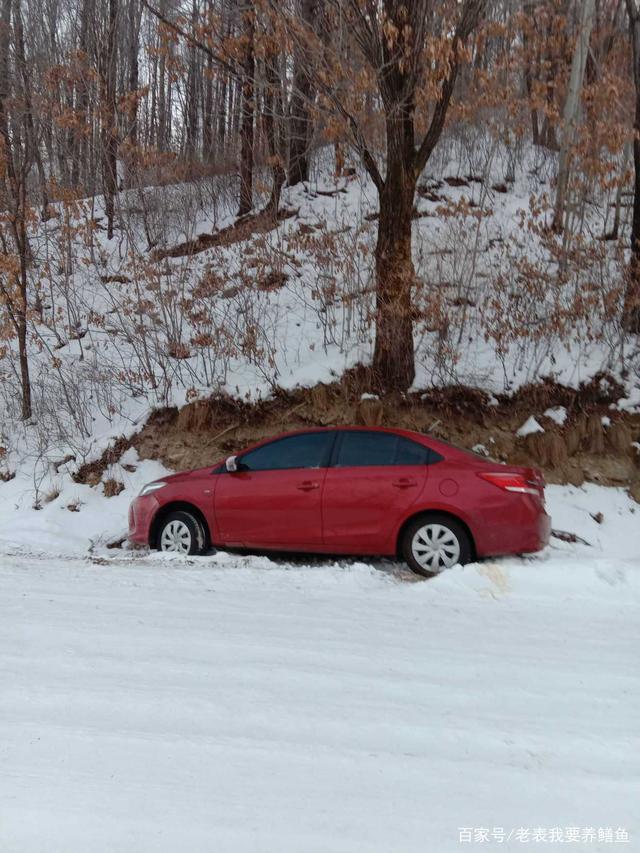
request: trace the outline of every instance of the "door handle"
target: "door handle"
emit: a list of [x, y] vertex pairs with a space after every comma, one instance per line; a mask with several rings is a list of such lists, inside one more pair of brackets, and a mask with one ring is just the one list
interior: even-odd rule
[[414, 479], [406, 478], [401, 478], [392, 482], [392, 485], [397, 488], [401, 488], [401, 489], [413, 487], [417, 485], [417, 483]]
[[297, 489], [304, 491], [311, 491], [319, 488], [319, 483], [312, 481], [303, 481], [297, 485]]

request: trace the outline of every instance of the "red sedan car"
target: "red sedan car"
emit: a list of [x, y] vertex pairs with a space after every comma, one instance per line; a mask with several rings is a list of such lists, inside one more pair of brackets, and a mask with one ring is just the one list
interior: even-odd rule
[[344, 554], [402, 556], [414, 571], [427, 576], [480, 557], [540, 551], [548, 542], [551, 521], [544, 508], [544, 480], [536, 469], [497, 464], [426, 435], [398, 429], [340, 427], [287, 433], [253, 446], [217, 465], [166, 477], [146, 485], [129, 508], [129, 540], [163, 550], [195, 555], [213, 546]]

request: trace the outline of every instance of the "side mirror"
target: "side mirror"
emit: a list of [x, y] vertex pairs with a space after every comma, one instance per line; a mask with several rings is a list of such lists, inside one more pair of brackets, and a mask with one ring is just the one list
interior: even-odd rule
[[228, 473], [234, 473], [238, 471], [237, 457], [234, 455], [227, 458], [225, 462], [225, 466]]

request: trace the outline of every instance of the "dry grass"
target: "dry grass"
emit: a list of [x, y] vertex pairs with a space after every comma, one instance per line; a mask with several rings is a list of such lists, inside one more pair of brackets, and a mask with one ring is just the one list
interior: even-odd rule
[[103, 485], [104, 495], [107, 497], [115, 497], [123, 491], [125, 487], [123, 483], [112, 478], [111, 478], [104, 481]]

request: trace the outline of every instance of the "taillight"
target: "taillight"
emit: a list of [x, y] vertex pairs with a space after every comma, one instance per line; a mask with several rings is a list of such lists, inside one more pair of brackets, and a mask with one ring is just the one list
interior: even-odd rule
[[528, 479], [526, 475], [517, 473], [499, 472], [478, 472], [478, 476], [496, 486], [506, 491], [523, 494], [531, 494], [543, 498], [543, 487], [536, 480]]

